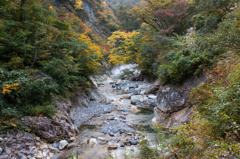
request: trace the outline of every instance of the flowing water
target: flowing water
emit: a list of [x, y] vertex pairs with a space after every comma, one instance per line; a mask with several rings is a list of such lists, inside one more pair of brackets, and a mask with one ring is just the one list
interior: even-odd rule
[[[154, 116], [153, 111], [153, 107], [149, 106], [146, 101], [136, 105], [132, 105], [130, 99], [122, 99], [128, 96], [129, 98], [130, 94], [125, 94], [118, 88], [112, 88], [112, 83], [117, 82], [121, 78], [127, 75], [136, 74], [140, 72], [134, 68], [138, 65], [132, 64], [129, 65], [122, 65], [112, 69], [110, 77], [104, 76], [95, 81], [99, 86], [98, 88], [101, 93], [107, 97], [107, 101], [111, 101], [111, 104], [115, 106], [115, 110], [105, 114], [101, 114], [100, 116], [94, 117], [79, 128], [80, 134], [79, 132], [78, 138], [75, 142], [79, 146], [67, 150], [62, 154], [62, 158], [71, 158], [74, 153], [74, 158], [83, 159], [113, 158], [121, 159], [124, 158], [132, 158], [136, 157], [139, 151], [139, 142], [144, 135], [152, 146], [154, 143], [154, 132], [152, 120]], [[135, 89], [138, 91], [149, 88], [151, 84], [140, 82], [130, 82], [124, 79], [121, 83], [128, 82], [128, 85], [124, 86], [127, 87], [132, 84], [138, 84], [138, 88]], [[134, 89], [130, 89], [135, 91]]]

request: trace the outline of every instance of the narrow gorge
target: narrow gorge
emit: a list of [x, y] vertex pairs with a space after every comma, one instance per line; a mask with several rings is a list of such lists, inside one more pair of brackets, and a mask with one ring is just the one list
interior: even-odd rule
[[240, 55], [240, 13], [239, 0], [84, 0], [0, 0], [0, 159], [180, 159], [216, 158], [225, 159], [240, 158]]

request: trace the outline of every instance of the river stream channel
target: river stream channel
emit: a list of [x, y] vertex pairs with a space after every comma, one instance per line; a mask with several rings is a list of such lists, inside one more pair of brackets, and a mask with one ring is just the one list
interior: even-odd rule
[[144, 95], [144, 92], [148, 90], [153, 84], [140, 81], [129, 81], [128, 78], [139, 73], [134, 63], [129, 65], [123, 65], [113, 68], [110, 75], [108, 77], [107, 75], [95, 80], [95, 82], [101, 94], [102, 94], [106, 97], [106, 101], [101, 101], [99, 104], [104, 108], [111, 108], [97, 115], [96, 115], [79, 127], [79, 134], [77, 139], [75, 142], [78, 146], [64, 151], [61, 155], [64, 158], [93, 159], [97, 159], [112, 158], [116, 159], [131, 158], [137, 157], [139, 150], [139, 142], [144, 138], [149, 141], [150, 146], [155, 146], [154, 125], [152, 121], [154, 117], [153, 109], [155, 105], [156, 96], [152, 95]]

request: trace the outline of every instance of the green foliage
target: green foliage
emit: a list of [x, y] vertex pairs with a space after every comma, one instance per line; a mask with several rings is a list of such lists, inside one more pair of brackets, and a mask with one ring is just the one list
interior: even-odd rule
[[123, 5], [119, 5], [116, 9], [116, 15], [119, 21], [119, 25], [121, 28], [121, 30], [131, 31], [136, 30], [140, 28], [142, 22], [138, 20], [138, 17], [132, 12], [131, 11], [132, 7], [133, 9], [133, 5], [132, 5], [128, 3], [129, 4]]
[[68, 90], [73, 91], [74, 89], [76, 90], [79, 85], [79, 83], [84, 82], [87, 80], [85, 79], [87, 78], [75, 76], [79, 73], [78, 71], [78, 67], [73, 62], [65, 61], [58, 59], [53, 59], [52, 61], [48, 63], [44, 66], [43, 71], [51, 76], [59, 85], [59, 87], [60, 93], [64, 93], [63, 92]]
[[[203, 68], [209, 64], [210, 62], [208, 58], [207, 59], [206, 54], [202, 53], [197, 50], [193, 50], [191, 51], [187, 49], [185, 50], [181, 50], [175, 53], [172, 53], [169, 55], [164, 56], [163, 58], [168, 61], [168, 64], [162, 65], [160, 65], [159, 70], [160, 74], [160, 78], [165, 82], [181, 82], [185, 79], [192, 76], [193, 75], [197, 75], [202, 72]], [[172, 56], [171, 58], [169, 57]]]
[[194, 89], [192, 93], [192, 99], [196, 104], [196, 108], [203, 118], [207, 119], [209, 123], [208, 124], [213, 128], [214, 132], [214, 137], [223, 137], [227, 134], [238, 135], [240, 122], [239, 112], [239, 108], [238, 108], [240, 100], [240, 96], [239, 92], [240, 84], [239, 82], [240, 78], [240, 66], [238, 63], [235, 67], [231, 67], [230, 74], [227, 74], [226, 70], [218, 66], [215, 70], [216, 77], [209, 75], [213, 78], [214, 77], [213, 81], [209, 84], [204, 84], [199, 87]]
[[[35, 107], [41, 105], [41, 109], [50, 110], [49, 103], [50, 102], [53, 95], [56, 94], [57, 89], [58, 85], [56, 85], [50, 77], [45, 77], [41, 79], [31, 79], [28, 74], [29, 74], [29, 71], [8, 71], [4, 69], [1, 69], [0, 72], [1, 73], [0, 78], [0, 89], [4, 91], [0, 94], [0, 103], [1, 113], [3, 117], [7, 119], [15, 116], [28, 115], [32, 115], [36, 114], [37, 110], [34, 110], [35, 113], [31, 112]], [[4, 92], [5, 88], [4, 89], [4, 85], [12, 85], [14, 84], [18, 84], [18, 87], [14, 88], [9, 88], [12, 90], [9, 92]], [[46, 112], [42, 111], [44, 115], [46, 113], [53, 114], [52, 111]]]
[[200, 31], [205, 33], [217, 28], [219, 22], [221, 22], [223, 17], [229, 12], [230, 8], [234, 6], [238, 1], [236, 0], [193, 0], [190, 4], [189, 2], [188, 12], [190, 13], [188, 13], [192, 18], [191, 20], [194, 26], [195, 27]]
[[159, 153], [157, 149], [157, 147], [154, 149], [149, 148], [148, 143], [149, 142], [145, 139], [142, 139], [140, 143], [140, 150], [139, 148], [140, 152], [139, 155], [141, 159], [156, 159], [160, 157]]
[[9, 71], [5, 69], [0, 69], [0, 88], [1, 92], [0, 97], [0, 131], [7, 129], [29, 130], [19, 122], [19, 118], [25, 115], [31, 115], [43, 116], [53, 117], [55, 110], [55, 106], [51, 104], [52, 98], [58, 91], [58, 85], [49, 77], [41, 77], [29, 76], [30, 71], [16, 71], [18, 70]]
[[238, 46], [239, 44], [239, 38], [240, 33], [238, 27], [239, 29], [239, 25], [240, 7], [233, 12], [228, 14], [227, 14], [225, 19], [218, 25], [218, 30], [213, 33], [204, 34], [200, 32], [195, 31], [193, 28], [189, 30], [185, 37], [178, 37], [174, 40], [173, 46], [175, 50], [162, 58], [164, 62], [159, 68], [160, 76], [164, 83], [171, 82], [181, 82], [188, 77], [193, 75], [197, 75], [201, 73], [204, 67], [209, 67], [213, 62], [217, 60], [217, 57], [226, 51], [235, 50], [239, 50]]

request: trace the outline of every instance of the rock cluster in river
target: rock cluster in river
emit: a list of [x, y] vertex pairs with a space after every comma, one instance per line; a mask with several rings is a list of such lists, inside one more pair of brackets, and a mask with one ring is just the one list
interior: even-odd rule
[[133, 132], [133, 133], [136, 131], [131, 128], [125, 123], [115, 120], [111, 120], [107, 122], [106, 122], [101, 129], [103, 133], [114, 134], [118, 132], [122, 133]]
[[153, 94], [151, 94], [145, 95], [145, 94], [152, 86], [152, 84], [150, 83], [145, 83], [141, 81], [133, 81], [123, 80], [119, 80], [115, 83], [116, 82], [110, 82], [112, 83], [112, 87], [116, 89], [117, 91], [117, 95], [126, 94], [121, 98], [124, 99], [131, 99], [131, 104], [135, 105], [144, 106], [148, 105], [149, 106], [155, 107], [156, 100], [157, 96]]
[[114, 110], [116, 109], [116, 107], [110, 104], [102, 104], [95, 101], [92, 101], [87, 108], [78, 108], [75, 110], [74, 117], [73, 117], [75, 121], [75, 125], [78, 127], [79, 127], [84, 123], [89, 120], [93, 117], [95, 116], [99, 116], [104, 113], [109, 113]]

